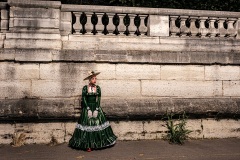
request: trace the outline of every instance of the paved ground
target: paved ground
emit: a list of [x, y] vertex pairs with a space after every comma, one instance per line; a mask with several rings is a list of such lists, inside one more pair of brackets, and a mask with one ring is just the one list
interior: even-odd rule
[[101, 150], [97, 150], [89, 152], [74, 150], [68, 147], [67, 144], [63, 144], [55, 146], [41, 145], [28, 145], [20, 147], [14, 147], [7, 145], [0, 145], [0, 159], [3, 160], [240, 160], [240, 139], [215, 139], [213, 140], [191, 140], [187, 141], [184, 145], [172, 145], [165, 141], [161, 140], [152, 140], [130, 141], [118, 141], [114, 147]]

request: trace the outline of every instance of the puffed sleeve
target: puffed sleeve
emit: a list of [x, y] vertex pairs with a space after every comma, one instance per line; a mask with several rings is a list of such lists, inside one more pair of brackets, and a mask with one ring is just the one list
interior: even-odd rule
[[82, 92], [82, 98], [84, 105], [84, 107], [88, 108], [86, 107], [88, 107], [86, 99], [87, 91], [87, 85], [83, 87]]

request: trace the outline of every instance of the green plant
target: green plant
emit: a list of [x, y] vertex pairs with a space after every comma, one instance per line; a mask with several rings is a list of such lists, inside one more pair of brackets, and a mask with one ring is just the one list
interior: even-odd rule
[[181, 146], [188, 137], [188, 134], [192, 132], [193, 131], [189, 131], [191, 130], [186, 129], [186, 120], [187, 118], [185, 112], [181, 115], [179, 115], [179, 119], [177, 121], [173, 119], [174, 114], [173, 113], [167, 114], [166, 126], [168, 130], [165, 139], [166, 139], [170, 142], [169, 143], [177, 144], [181, 144]]

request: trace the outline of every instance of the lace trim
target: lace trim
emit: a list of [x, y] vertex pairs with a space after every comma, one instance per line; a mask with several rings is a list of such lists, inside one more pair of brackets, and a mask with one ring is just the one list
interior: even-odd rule
[[104, 123], [105, 124], [94, 126], [84, 126], [80, 124], [77, 124], [76, 127], [77, 128], [83, 131], [91, 132], [104, 130], [105, 129], [110, 126], [110, 124], [108, 121]]

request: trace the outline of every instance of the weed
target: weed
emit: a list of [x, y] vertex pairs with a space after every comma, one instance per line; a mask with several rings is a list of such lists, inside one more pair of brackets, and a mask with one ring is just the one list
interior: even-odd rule
[[192, 132], [193, 131], [189, 131], [191, 130], [186, 129], [186, 120], [187, 118], [185, 112], [181, 115], [179, 115], [179, 119], [177, 121], [173, 119], [174, 114], [172, 113], [167, 115], [166, 125], [165, 125], [168, 130], [167, 129], [167, 134], [164, 138], [169, 141], [169, 143], [177, 144], [181, 144], [181, 146], [188, 137], [188, 134]]

